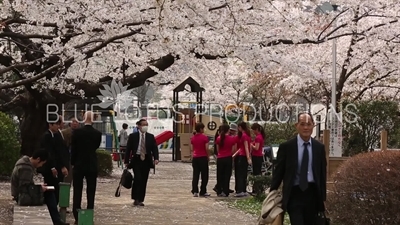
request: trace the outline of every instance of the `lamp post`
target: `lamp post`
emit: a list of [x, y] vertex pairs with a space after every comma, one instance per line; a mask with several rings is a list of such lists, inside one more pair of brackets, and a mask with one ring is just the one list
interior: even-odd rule
[[[332, 77], [331, 90], [332, 88], [331, 95], [331, 100], [332, 110], [333, 108], [336, 112], [336, 102], [337, 104], [336, 97], [336, 76], [337, 70], [336, 72], [337, 56], [337, 40], [333, 38], [332, 51]], [[324, 2], [321, 6], [318, 6], [318, 11], [326, 14], [327, 13], [333, 11], [337, 11], [338, 6], [336, 5], [332, 5], [332, 4], [328, 2]], [[336, 21], [334, 21], [334, 27], [336, 27]]]
[[[339, 127], [339, 122], [336, 116], [337, 101], [336, 96], [336, 86], [337, 88], [336, 80], [336, 76], [337, 70], [336, 72], [337, 56], [337, 40], [333, 38], [332, 49], [332, 71], [331, 94], [331, 111], [330, 115], [331, 120], [330, 145], [330, 155], [335, 156], [342, 156], [342, 151], [339, 138], [341, 138], [341, 127]], [[317, 12], [321, 12], [325, 14], [334, 11], [338, 11], [338, 5], [334, 5], [328, 2], [324, 2], [321, 6], [318, 6]], [[333, 26], [336, 27], [336, 19], [333, 24]]]

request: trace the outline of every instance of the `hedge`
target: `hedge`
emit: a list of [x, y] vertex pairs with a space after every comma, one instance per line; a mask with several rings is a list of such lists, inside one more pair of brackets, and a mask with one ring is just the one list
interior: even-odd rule
[[113, 166], [112, 157], [109, 151], [99, 149], [96, 153], [97, 153], [98, 167], [98, 175], [101, 176], [109, 176], [111, 175], [113, 170]]
[[364, 224], [384, 225], [393, 224], [400, 224], [400, 216], [399, 212], [400, 204], [400, 151], [381, 151], [377, 152], [363, 153], [349, 159], [339, 167], [337, 173], [333, 175], [334, 185], [334, 190], [328, 193], [328, 209], [335, 224], [345, 225]]

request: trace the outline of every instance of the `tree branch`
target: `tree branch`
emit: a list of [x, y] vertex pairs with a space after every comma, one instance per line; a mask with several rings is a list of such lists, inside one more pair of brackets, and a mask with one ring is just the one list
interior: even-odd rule
[[[337, 14], [327, 26], [322, 30], [317, 39], [317, 40], [321, 40], [321, 37], [324, 32], [330, 27], [332, 26], [333, 22], [337, 20], [337, 18], [350, 9], [346, 9]], [[344, 27], [348, 25], [346, 24], [342, 24], [342, 25], [335, 27], [334, 30], [329, 33], [328, 33], [327, 37], [328, 36], [334, 32], [342, 27]]]
[[208, 12], [209, 10], [209, 12], [220, 9], [224, 8], [228, 6], [228, 3], [223, 3], [225, 4], [215, 7], [209, 8]]
[[16, 95], [12, 100], [1, 105], [0, 106], [0, 111], [7, 112], [5, 111], [10, 111], [16, 108], [16, 107], [21, 105], [23, 100], [26, 99], [21, 95]]
[[12, 37], [22, 39], [53, 39], [57, 37], [58, 36], [50, 35], [32, 34], [23, 34], [11, 32], [3, 32], [1, 33], [0, 34], [0, 38], [8, 37]]
[[119, 35], [114, 36], [104, 41], [100, 44], [93, 48], [84, 52], [83, 53], [87, 55], [85, 59], [92, 57], [94, 53], [108, 45], [108, 44], [117, 40], [131, 36], [135, 34], [140, 33], [141, 29], [137, 29], [127, 33]]
[[[43, 22], [34, 21], [18, 18], [10, 18], [12, 19], [7, 19], [1, 22], [0, 20], [0, 24], [1, 23], [5, 25], [18, 24], [23, 24], [35, 26], [50, 27], [57, 28], [61, 28], [57, 23]], [[135, 22], [131, 22], [123, 24], [123, 26], [127, 26], [127, 27], [131, 26], [146, 25], [153, 23], [152, 21], [133, 21]], [[65, 28], [73, 29], [76, 27], [72, 24], [68, 23], [63, 26]], [[92, 31], [95, 32], [101, 32], [105, 30], [102, 28], [93, 28]]]
[[213, 60], [221, 58], [225, 58], [228, 56], [224, 55], [217, 55], [205, 54], [201, 54], [195, 51], [196, 50], [192, 50], [189, 52], [194, 54], [196, 58], [201, 59]]
[[266, 47], [275, 46], [281, 44], [289, 45], [292, 44], [316, 44], [323, 43], [323, 41], [315, 41], [308, 39], [304, 39], [297, 42], [292, 41], [294, 40], [283, 39], [279, 39], [266, 43], [259, 43], [262, 47]]
[[145, 25], [149, 25], [153, 23], [153, 21], [138, 21], [136, 22], [132, 22], [124, 24], [123, 26], [129, 26], [127, 27], [132, 26]]
[[[62, 68], [63, 64], [62, 62], [52, 66], [33, 77], [27, 78], [13, 82], [10, 82], [0, 85], [0, 90], [3, 89], [14, 88], [22, 85], [26, 85], [34, 82], [44, 77], [52, 72], [56, 71], [58, 69]], [[74, 58], [73, 57], [69, 57], [64, 63], [69, 63], [73, 62]]]
[[383, 87], [381, 86], [372, 86], [376, 83], [388, 77], [394, 72], [397, 70], [393, 70], [391, 71], [390, 71], [386, 74], [377, 78], [369, 83], [368, 86], [363, 88], [357, 95], [357, 96], [353, 98], [353, 101], [359, 100], [366, 91], [375, 87]]
[[[31, 61], [24, 63], [19, 63], [6, 67], [2, 69], [0, 69], [0, 75], [1, 75], [7, 72], [11, 71], [15, 69], [20, 69], [30, 66], [34, 65], [38, 62], [45, 59], [46, 58], [39, 58], [39, 59], [32, 61]], [[12, 63], [10, 62], [8, 65], [9, 65]], [[1, 62], [0, 64], [2, 64]]]
[[[75, 83], [71, 83], [75, 86], [75, 90], [81, 90], [85, 91], [85, 97], [96, 97], [100, 93], [99, 89], [103, 88], [103, 84], [110, 82], [113, 78], [108, 76], [102, 78], [96, 83], [81, 82]], [[134, 88], [143, 85], [149, 78], [153, 77], [158, 74], [154, 70], [148, 67], [141, 72], [135, 73], [125, 78], [128, 85], [128, 89]], [[170, 54], [162, 57], [157, 60], [153, 63], [150, 64], [157, 68], [162, 71], [163, 71], [170, 67], [175, 61], [175, 59], [179, 59], [179, 56], [175, 57]]]

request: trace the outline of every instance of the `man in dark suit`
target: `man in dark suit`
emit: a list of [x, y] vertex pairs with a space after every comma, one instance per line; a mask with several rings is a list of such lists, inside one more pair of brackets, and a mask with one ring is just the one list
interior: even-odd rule
[[48, 191], [44, 192], [44, 198], [50, 214], [54, 224], [67, 224], [61, 221], [57, 206], [58, 202], [59, 190], [59, 181], [61, 177], [68, 175], [68, 171], [66, 168], [67, 163], [62, 156], [61, 150], [59, 145], [57, 142], [57, 135], [59, 127], [61, 122], [57, 116], [49, 116], [48, 126], [48, 130], [44, 134], [41, 139], [40, 144], [40, 149], [45, 149], [48, 153], [49, 157], [47, 161], [44, 166], [38, 169], [38, 172], [42, 174], [44, 179], [44, 183], [48, 186], [54, 186], [56, 190], [52, 191]]
[[83, 179], [86, 178], [87, 190], [87, 209], [94, 209], [94, 204], [97, 180], [98, 170], [96, 150], [99, 148], [101, 141], [102, 133], [91, 126], [94, 120], [94, 113], [88, 110], [84, 115], [84, 126], [73, 131], [71, 145], [71, 165], [73, 172], [73, 213], [76, 225], [78, 222], [78, 210], [81, 209], [82, 192], [83, 186]]
[[147, 184], [150, 168], [152, 168], [159, 163], [159, 156], [158, 147], [154, 135], [147, 132], [148, 124], [145, 119], [141, 119], [138, 123], [139, 132], [137, 132], [130, 134], [128, 139], [125, 157], [125, 166], [128, 168], [132, 168], [134, 173], [134, 184], [132, 188], [132, 192], [131, 196], [134, 201], [134, 206], [144, 206], [143, 202], [145, 198]]
[[283, 210], [287, 211], [292, 225], [315, 225], [318, 212], [325, 212], [324, 202], [326, 199], [326, 169], [327, 165], [324, 145], [321, 143], [311, 138], [314, 126], [314, 122], [310, 113], [299, 113], [296, 125], [298, 136], [282, 144], [279, 147], [276, 166], [273, 172], [273, 177], [270, 190], [277, 190], [283, 180], [283, 186], [282, 191], [283, 197], [282, 204]]
[[61, 129], [63, 129], [64, 124], [62, 116], [59, 116], [59, 129], [54, 133], [54, 137], [55, 143], [59, 156], [62, 165], [61, 169], [57, 168], [59, 176], [56, 177], [57, 186], [55, 186], [56, 198], [58, 204], [59, 201], [59, 184], [60, 182], [64, 182], [64, 178], [68, 176], [70, 168], [70, 155], [66, 145], [65, 144], [64, 137], [61, 131]]

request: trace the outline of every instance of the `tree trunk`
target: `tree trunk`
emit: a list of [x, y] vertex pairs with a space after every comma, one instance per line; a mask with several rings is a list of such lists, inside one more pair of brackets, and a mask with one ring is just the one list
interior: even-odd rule
[[40, 139], [44, 133], [47, 128], [46, 121], [46, 104], [40, 101], [36, 101], [32, 98], [29, 98], [28, 102], [24, 107], [24, 114], [20, 125], [21, 137], [21, 154], [30, 156], [33, 152], [39, 148]]

